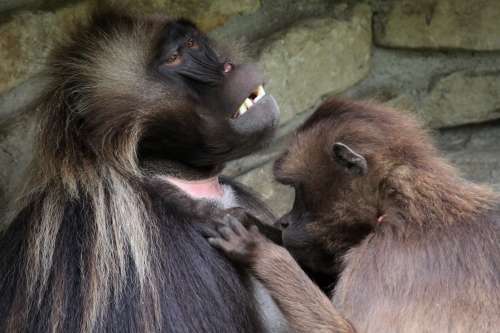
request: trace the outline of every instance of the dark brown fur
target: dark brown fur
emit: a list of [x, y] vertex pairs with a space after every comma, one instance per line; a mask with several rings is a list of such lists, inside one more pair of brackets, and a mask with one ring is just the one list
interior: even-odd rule
[[[246, 257], [244, 261], [272, 292], [292, 326], [299, 332], [354, 332], [342, 317], [348, 320], [358, 332], [497, 332], [500, 328], [500, 217], [498, 196], [486, 188], [466, 181], [439, 155], [425, 132], [414, 118], [405, 113], [370, 104], [330, 100], [321, 106], [298, 131], [288, 151], [275, 163], [275, 175], [278, 180], [295, 187], [297, 196], [292, 211], [278, 221], [283, 227], [283, 243], [300, 263], [312, 270], [337, 274], [339, 268], [331, 269], [340, 259], [341, 265], [339, 280], [332, 294], [333, 305], [327, 306], [323, 297], [286, 252], [255, 233], [238, 230], [236, 222], [210, 241], [235, 259]], [[336, 143], [342, 143], [364, 158], [366, 164], [359, 164], [361, 172], [354, 172], [350, 165], [341, 162], [332, 149]], [[351, 240], [336, 231], [361, 225], [367, 226], [362, 233], [355, 232]], [[321, 255], [325, 261], [315, 260]], [[336, 252], [341, 247], [347, 251]]]

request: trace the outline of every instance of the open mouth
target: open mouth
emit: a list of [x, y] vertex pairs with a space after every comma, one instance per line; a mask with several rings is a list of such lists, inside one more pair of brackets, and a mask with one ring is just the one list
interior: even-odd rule
[[238, 109], [233, 115], [232, 118], [237, 118], [247, 112], [266, 95], [266, 93], [262, 85], [259, 85], [255, 90], [251, 92], [249, 96], [245, 99]]

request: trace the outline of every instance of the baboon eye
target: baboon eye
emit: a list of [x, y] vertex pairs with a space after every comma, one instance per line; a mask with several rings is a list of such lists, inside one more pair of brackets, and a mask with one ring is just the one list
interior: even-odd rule
[[175, 53], [171, 55], [166, 59], [166, 63], [169, 65], [176, 65], [180, 63], [181, 59], [179, 54], [177, 53]]
[[191, 38], [189, 38], [185, 43], [185, 47], [190, 48], [196, 48], [198, 47], [195, 41]]

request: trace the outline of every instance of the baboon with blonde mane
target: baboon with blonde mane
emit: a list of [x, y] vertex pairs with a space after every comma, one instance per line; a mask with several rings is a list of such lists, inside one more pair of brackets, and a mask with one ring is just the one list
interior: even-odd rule
[[214, 213], [230, 207], [241, 206], [264, 219], [273, 217], [262, 204], [240, 185], [219, 177], [225, 163], [253, 152], [269, 142], [278, 123], [279, 113], [275, 100], [264, 91], [262, 75], [255, 65], [243, 63], [209, 39], [189, 21], [169, 19], [161, 16], [141, 17], [114, 11], [105, 11], [95, 14], [52, 53], [47, 70], [49, 83], [37, 106], [38, 132], [34, 157], [24, 191], [20, 193], [13, 219], [8, 224], [0, 239], [0, 332], [263, 332], [280, 330], [280, 312], [263, 287], [243, 270], [236, 267], [204, 240], [199, 228], [209, 218], [206, 212]]

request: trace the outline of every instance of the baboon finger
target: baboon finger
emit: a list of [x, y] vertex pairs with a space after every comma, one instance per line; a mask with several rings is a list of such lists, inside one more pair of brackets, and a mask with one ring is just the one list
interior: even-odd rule
[[228, 242], [220, 238], [218, 238], [212, 237], [207, 239], [208, 243], [214, 247], [223, 251], [227, 252], [229, 249]]
[[258, 227], [255, 225], [251, 225], [253, 226], [250, 226], [249, 230], [252, 235], [260, 235], [260, 233]]
[[220, 236], [221, 237], [225, 240], [228, 241], [233, 237], [235, 236], [235, 233], [230, 226], [224, 226], [217, 229], [217, 230]]
[[206, 238], [217, 237], [219, 236], [218, 232], [211, 226], [206, 225], [202, 225], [197, 227], [198, 231], [202, 234], [201, 235]]
[[245, 220], [248, 215], [248, 214], [244, 208], [239, 207], [235, 207], [226, 210], [227, 214], [228, 214], [241, 221]]
[[240, 221], [239, 221], [235, 218], [233, 218], [229, 220], [229, 225], [232, 229], [237, 235], [243, 236], [247, 234], [247, 231]]

